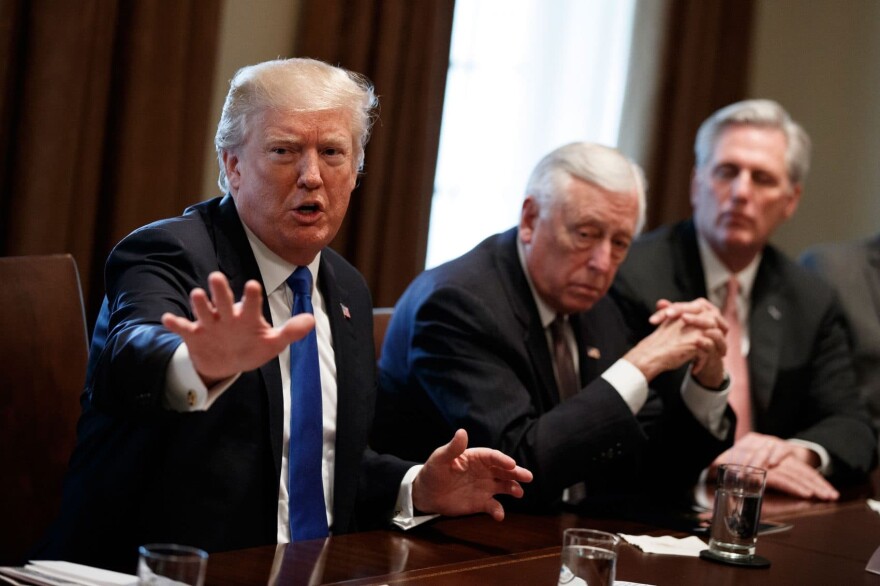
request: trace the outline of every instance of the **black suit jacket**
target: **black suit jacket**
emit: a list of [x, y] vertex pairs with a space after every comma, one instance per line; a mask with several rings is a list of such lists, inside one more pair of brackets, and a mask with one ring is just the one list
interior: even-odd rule
[[587, 313], [571, 316], [578, 344], [582, 391], [561, 405], [545, 332], [516, 252], [516, 229], [489, 238], [458, 259], [422, 274], [411, 284], [398, 303], [387, 331], [380, 361], [380, 388], [373, 447], [409, 458], [423, 458], [440, 439], [459, 427], [467, 429], [472, 445], [493, 447], [510, 455], [534, 473], [535, 480], [525, 487], [524, 505], [541, 509], [557, 501], [565, 487], [586, 479], [588, 495], [597, 496], [633, 489], [638, 472], [646, 463], [668, 466], [664, 478], [678, 478], [686, 485], [725, 445], [702, 428], [680, 402], [662, 407], [654, 396], [636, 418], [615, 389], [599, 376], [627, 351], [627, 334], [622, 317], [611, 299], [602, 299]]
[[[39, 555], [133, 570], [137, 545], [150, 542], [183, 543], [214, 551], [275, 543], [283, 425], [283, 398], [278, 358], [242, 375], [205, 413], [175, 413], [161, 408], [167, 364], [181, 340], [159, 324], [164, 311], [192, 318], [188, 296], [194, 287], [207, 287], [207, 276], [213, 271], [224, 272], [237, 299], [248, 279], [263, 280], [230, 196], [192, 206], [180, 217], [151, 224], [132, 233], [113, 249], [106, 266], [107, 295], [94, 332], [77, 442], [66, 483], [61, 515]], [[333, 533], [377, 525], [390, 518], [399, 484], [409, 464], [365, 450], [374, 407], [375, 379], [371, 300], [362, 276], [331, 249], [322, 252], [318, 284], [326, 301], [337, 365], [338, 400]], [[264, 299], [264, 317], [271, 323], [268, 301]], [[343, 315], [342, 304], [349, 308], [350, 318]]]
[[800, 259], [801, 264], [822, 276], [836, 291], [848, 323], [854, 355], [854, 363], [861, 392], [871, 413], [875, 428], [880, 428], [880, 235], [860, 240], [816, 246], [805, 252]]
[[[766, 246], [755, 280], [749, 317], [750, 349], [748, 359], [754, 430], [784, 438], [799, 438], [817, 443], [826, 448], [833, 460], [835, 481], [863, 476], [875, 462], [875, 438], [863, 403], [858, 396], [845, 323], [833, 293], [827, 285], [792, 262], [772, 246]], [[687, 221], [661, 228], [638, 239], [618, 272], [613, 293], [634, 325], [646, 324], [643, 318], [651, 312], [660, 297], [677, 302], [707, 296], [694, 223]], [[650, 331], [643, 326], [640, 336]]]

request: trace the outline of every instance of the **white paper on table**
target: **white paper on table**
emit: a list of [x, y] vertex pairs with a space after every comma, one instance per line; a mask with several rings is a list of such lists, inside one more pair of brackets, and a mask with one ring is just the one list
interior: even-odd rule
[[3, 568], [8, 575], [15, 575], [8, 570], [16, 571], [20, 578], [36, 581], [38, 577], [45, 577], [44, 583], [51, 584], [74, 584], [84, 586], [137, 586], [138, 582], [137, 576], [102, 569], [63, 561], [32, 561], [22, 568]]
[[647, 535], [634, 536], [634, 535], [619, 534], [624, 540], [640, 549], [646, 553], [695, 557], [699, 557], [700, 551], [707, 549], [709, 547], [701, 540], [695, 536], [690, 536], [683, 538], [677, 538], [670, 536], [655, 537]]
[[867, 503], [868, 507], [872, 509], [874, 511], [880, 513], [880, 501], [872, 499], [868, 498], [870, 499], [867, 499]]

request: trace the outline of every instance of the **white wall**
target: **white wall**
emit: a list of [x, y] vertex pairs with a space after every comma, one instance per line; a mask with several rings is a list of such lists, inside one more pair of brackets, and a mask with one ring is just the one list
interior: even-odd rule
[[205, 138], [205, 162], [201, 197], [208, 199], [221, 193], [217, 184], [219, 168], [213, 143], [217, 125], [230, 80], [236, 71], [244, 66], [279, 57], [292, 57], [299, 6], [299, 0], [223, 0], [216, 67], [208, 134]]
[[758, 0], [750, 83], [750, 96], [776, 99], [803, 125], [813, 140], [813, 161], [801, 205], [796, 215], [776, 233], [775, 242], [791, 254], [797, 254], [812, 243], [855, 238], [880, 231], [880, 0]]

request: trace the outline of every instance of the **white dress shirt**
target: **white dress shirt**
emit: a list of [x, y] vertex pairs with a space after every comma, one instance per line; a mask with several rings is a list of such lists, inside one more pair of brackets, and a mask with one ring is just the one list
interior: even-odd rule
[[[750, 335], [749, 318], [751, 307], [752, 293], [757, 273], [762, 257], [760, 253], [741, 271], [733, 275], [725, 266], [702, 236], [698, 234], [698, 245], [705, 281], [705, 286], [709, 299], [716, 307], [723, 308], [727, 292], [727, 282], [731, 276], [735, 276], [739, 284], [739, 295], [737, 301], [737, 310], [741, 328], [741, 344], [743, 357], [747, 357], [750, 350]], [[815, 452], [820, 459], [819, 471], [825, 476], [831, 473], [831, 461], [830, 456], [824, 447], [816, 443], [795, 438], [791, 438], [786, 441], [808, 448]]]
[[[694, 380], [689, 371], [682, 384], [681, 392], [684, 403], [699, 422], [714, 435], [720, 439], [725, 437], [730, 423], [723, 417], [727, 402], [728, 390], [716, 391], [707, 389]], [[648, 382], [645, 375], [634, 365], [621, 357], [601, 375], [621, 396], [634, 414], [638, 413], [647, 401], [648, 393]], [[556, 317], [556, 312], [537, 294], [526, 266], [523, 243], [517, 238], [518, 256], [540, 316], [550, 350], [552, 355], [552, 336], [548, 327]], [[579, 358], [574, 334], [568, 320], [566, 320], [565, 335], [573, 357], [576, 374], [580, 372]]]
[[[322, 397], [323, 442], [322, 447], [322, 478], [328, 525], [332, 532], [337, 399], [337, 385], [335, 355], [329, 320], [322, 294], [317, 286], [319, 276], [320, 252], [308, 266], [312, 276], [312, 301], [317, 339]], [[167, 408], [178, 411], [192, 411], [205, 410], [238, 379], [239, 373], [207, 389], [193, 366], [185, 342], [176, 351], [166, 373], [166, 389], [163, 403]], [[267, 295], [273, 326], [278, 327], [291, 317], [293, 294], [285, 281], [297, 267], [289, 263], [270, 250], [243, 224], [249, 242], [260, 271]], [[281, 374], [284, 411], [281, 472], [278, 495], [277, 539], [279, 544], [290, 542], [288, 490], [288, 452], [290, 433], [290, 352], [288, 346], [278, 356]], [[398, 496], [393, 523], [406, 530], [434, 517], [433, 515], [415, 516], [412, 501], [412, 483], [422, 466], [414, 466], [404, 476]]]

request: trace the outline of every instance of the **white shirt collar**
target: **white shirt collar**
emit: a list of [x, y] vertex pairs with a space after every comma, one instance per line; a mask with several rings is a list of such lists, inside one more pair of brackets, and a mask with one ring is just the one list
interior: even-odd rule
[[[710, 300], [717, 304], [724, 301], [722, 292], [720, 300], [716, 297], [719, 291], [726, 291], [726, 285], [729, 278], [732, 274], [718, 257], [706, 240], [698, 233], [698, 245], [704, 273], [706, 290]], [[750, 300], [751, 294], [758, 268], [762, 258], [761, 252], [750, 262], [747, 267], [735, 275], [739, 283], [740, 289], [740, 297], [745, 300]]]
[[[297, 267], [282, 258], [273, 252], [242, 222], [246, 234], [260, 271], [265, 289], [265, 295], [270, 295], [284, 283]], [[319, 252], [308, 266], [312, 276], [313, 290], [317, 282], [321, 253]]]
[[540, 296], [535, 289], [526, 264], [524, 246], [517, 233], [516, 239], [518, 256], [520, 264], [525, 275], [533, 298], [537, 307], [542, 327], [547, 328], [556, 318], [557, 312], [550, 307]]

